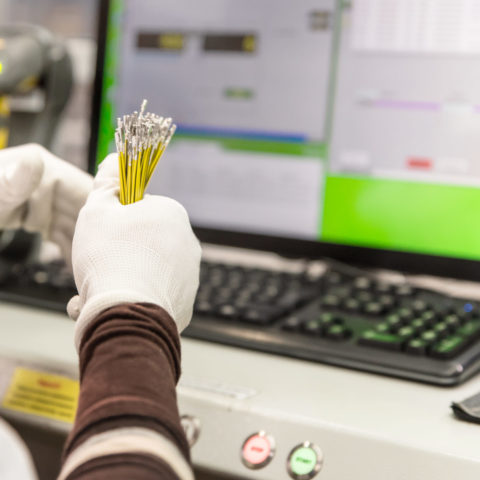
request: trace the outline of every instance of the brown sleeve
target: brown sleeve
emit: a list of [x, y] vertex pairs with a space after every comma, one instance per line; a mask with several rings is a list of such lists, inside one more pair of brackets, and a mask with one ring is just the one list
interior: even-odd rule
[[[89, 326], [85, 333], [80, 346], [80, 396], [76, 419], [72, 431], [67, 440], [64, 451], [64, 460], [76, 448], [94, 435], [122, 427], [141, 427], [158, 432], [172, 442], [189, 462], [189, 447], [180, 423], [175, 387], [180, 374], [180, 342], [176, 327], [170, 316], [160, 307], [149, 304], [126, 304], [111, 308], [101, 313]], [[170, 470], [170, 475], [159, 476], [159, 472], [170, 468], [158, 459], [133, 453], [126, 455], [113, 455], [94, 460], [73, 471], [67, 478], [71, 480], [99, 480], [114, 478], [118, 480], [137, 478], [146, 480], [162, 478], [176, 480], [176, 475]]]
[[114, 455], [102, 457], [88, 462], [78, 468], [68, 476], [68, 480], [113, 480], [121, 479], [136, 480], [178, 480], [177, 476], [166, 463], [159, 459], [150, 457], [146, 455], [127, 454], [125, 455]]

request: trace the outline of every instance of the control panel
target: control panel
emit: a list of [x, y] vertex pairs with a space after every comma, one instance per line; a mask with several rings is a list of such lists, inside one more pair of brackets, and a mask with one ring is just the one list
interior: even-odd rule
[[[226, 442], [213, 442], [217, 447], [217, 455], [221, 450], [226, 457], [230, 457], [235, 449], [235, 444], [239, 445], [239, 456], [235, 465], [231, 465], [229, 471], [243, 473], [242, 478], [277, 478], [281, 478], [297, 480], [310, 480], [316, 477], [322, 470], [324, 456], [320, 447], [308, 440], [296, 444], [284, 437], [282, 443], [277, 450], [277, 442], [274, 435], [265, 430], [259, 430], [246, 436], [241, 445], [231, 439]], [[186, 414], [181, 417], [182, 424], [194, 456], [195, 454], [195, 446], [202, 436], [200, 419], [194, 415]], [[283, 475], [279, 477], [277, 472], [283, 470]], [[258, 471], [255, 473], [249, 474], [248, 470]], [[210, 449], [211, 454], [216, 449]]]
[[[319, 447], [309, 441], [305, 441], [292, 449], [288, 456], [285, 463], [288, 474], [295, 480], [308, 480], [312, 479], [320, 472], [323, 461], [323, 454]], [[252, 469], [260, 469], [267, 466], [273, 458], [275, 454], [275, 438], [264, 431], [260, 431], [249, 436], [245, 441], [241, 450], [241, 460], [246, 467]]]

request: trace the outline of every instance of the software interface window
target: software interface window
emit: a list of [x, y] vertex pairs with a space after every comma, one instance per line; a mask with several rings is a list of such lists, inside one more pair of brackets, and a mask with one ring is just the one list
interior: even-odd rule
[[187, 208], [195, 226], [458, 257], [480, 259], [480, 223], [476, 222], [476, 205], [480, 204], [480, 167], [476, 159], [480, 152], [480, 19], [480, 4], [471, 0], [356, 0], [351, 2], [331, 0], [206, 0], [130, 1], [117, 0], [109, 25], [99, 158], [110, 148], [115, 117], [138, 109], [143, 98], [148, 98], [151, 111], [173, 117], [180, 128], [151, 185], [151, 191], [177, 197]]
[[480, 231], [476, 211], [480, 196], [480, 134], [480, 3], [468, 0], [459, 1], [441, 0], [355, 0], [354, 8], [344, 11], [342, 22], [330, 155], [330, 177], [328, 181], [326, 201], [336, 205], [326, 211], [323, 235], [338, 242], [480, 259]]

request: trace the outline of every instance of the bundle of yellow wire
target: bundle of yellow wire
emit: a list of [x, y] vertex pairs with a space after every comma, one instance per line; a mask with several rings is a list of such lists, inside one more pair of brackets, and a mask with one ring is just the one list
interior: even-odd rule
[[132, 114], [119, 118], [115, 135], [116, 146], [119, 156], [120, 190], [120, 202], [124, 205], [134, 203], [142, 199], [146, 188], [159, 161], [174, 134], [176, 127], [171, 118], [164, 118], [151, 113], [145, 113], [147, 100], [143, 100], [140, 113], [136, 111]]

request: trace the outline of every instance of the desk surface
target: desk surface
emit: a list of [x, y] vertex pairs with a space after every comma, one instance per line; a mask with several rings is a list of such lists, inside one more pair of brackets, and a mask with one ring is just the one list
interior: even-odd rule
[[[449, 407], [452, 400], [460, 400], [480, 391], [480, 376], [454, 388], [436, 387], [333, 367], [197, 341], [183, 339], [183, 375], [178, 389], [181, 412], [197, 415], [203, 424], [199, 442], [193, 449], [194, 462], [203, 467], [236, 474], [246, 478], [282, 480], [289, 478], [284, 470], [285, 459], [292, 447], [306, 439], [320, 444], [325, 456], [325, 466], [319, 478], [326, 479], [364, 478], [377, 479], [453, 478], [472, 479], [480, 473], [480, 426], [459, 421], [454, 418]], [[15, 358], [27, 364], [34, 363], [76, 376], [77, 358], [72, 344], [73, 324], [65, 315], [7, 304], [0, 304], [0, 356]], [[247, 470], [239, 460], [239, 450], [247, 434], [266, 428], [276, 436], [278, 460], [265, 469], [254, 472]]]

